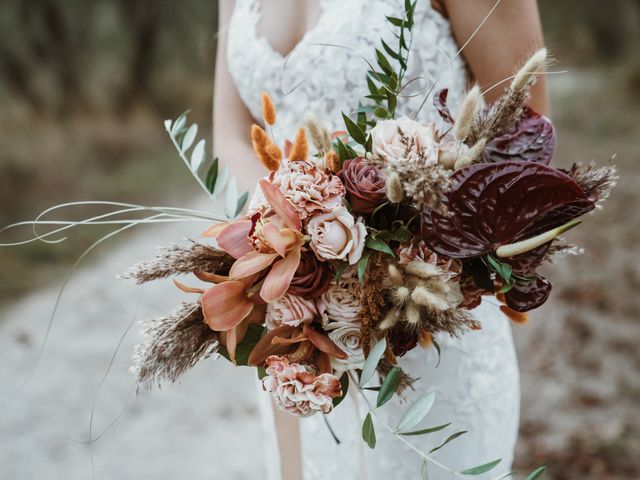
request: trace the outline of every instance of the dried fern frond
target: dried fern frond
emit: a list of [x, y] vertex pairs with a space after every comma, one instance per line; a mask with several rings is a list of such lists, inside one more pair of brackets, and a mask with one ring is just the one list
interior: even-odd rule
[[207, 358], [218, 349], [218, 334], [209, 328], [205, 322], [199, 301], [194, 303], [185, 303], [165, 317], [151, 320], [143, 323], [145, 340], [136, 347], [132, 370], [137, 376], [139, 385], [143, 388], [150, 388], [164, 380], [172, 382], [200, 361]]
[[585, 193], [589, 198], [596, 198], [596, 208], [601, 208], [602, 204], [608, 197], [611, 191], [615, 186], [619, 177], [617, 173], [617, 168], [613, 165], [600, 167], [596, 166], [595, 161], [586, 165], [578, 163], [573, 165], [569, 172], [569, 174]]
[[140, 284], [178, 274], [199, 272], [199, 271], [222, 274], [227, 274], [234, 259], [226, 253], [204, 244], [191, 241], [185, 245], [170, 244], [169, 246], [158, 249], [155, 259], [138, 263], [119, 276], [119, 278], [136, 280], [136, 284]]

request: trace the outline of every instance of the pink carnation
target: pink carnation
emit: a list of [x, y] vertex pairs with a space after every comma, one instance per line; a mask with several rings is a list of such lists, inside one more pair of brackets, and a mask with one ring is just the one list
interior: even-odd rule
[[333, 399], [342, 395], [340, 383], [336, 377], [327, 373], [317, 375], [307, 367], [296, 363], [290, 363], [285, 357], [277, 356], [271, 356], [266, 359], [266, 376], [261, 380], [264, 391], [271, 393], [280, 407], [287, 412], [300, 416], [309, 416], [316, 412], [329, 413], [333, 407]]
[[319, 213], [328, 212], [341, 205], [342, 198], [345, 194], [345, 189], [340, 179], [326, 170], [322, 169], [307, 161], [289, 162], [278, 171], [273, 182], [278, 184], [285, 197], [292, 203], [303, 220]]

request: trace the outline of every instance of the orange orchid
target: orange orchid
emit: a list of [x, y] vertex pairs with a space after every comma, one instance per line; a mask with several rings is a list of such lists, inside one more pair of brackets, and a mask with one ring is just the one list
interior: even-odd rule
[[219, 247], [236, 259], [229, 272], [229, 276], [203, 293], [201, 300], [205, 320], [214, 331], [227, 331], [235, 328], [252, 313], [256, 304], [273, 302], [285, 294], [299, 265], [301, 256], [301, 248], [304, 244], [301, 219], [291, 203], [284, 196], [277, 185], [263, 179], [260, 183], [261, 190], [270, 208], [268, 212], [258, 212], [250, 219], [245, 218], [218, 228], [211, 229], [204, 234], [216, 238]]

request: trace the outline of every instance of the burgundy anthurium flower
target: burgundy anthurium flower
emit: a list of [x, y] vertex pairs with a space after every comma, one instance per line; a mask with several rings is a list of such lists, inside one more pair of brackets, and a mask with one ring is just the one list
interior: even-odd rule
[[[587, 196], [571, 177], [556, 169], [543, 164], [527, 161], [502, 161], [504, 162], [473, 164], [452, 174], [451, 190], [444, 195], [444, 203], [448, 211], [444, 214], [433, 210], [423, 211], [421, 230], [423, 240], [438, 254], [452, 258], [468, 260], [494, 253], [499, 247], [530, 238], [565, 224], [596, 208], [594, 199]], [[518, 279], [513, 288], [505, 295], [509, 308], [523, 312], [536, 308], [546, 301], [552, 287], [547, 280], [534, 274], [535, 270], [541, 262], [548, 247], [548, 243], [525, 253], [501, 260], [511, 265], [514, 273], [521, 277], [536, 277], [528, 280]]]
[[422, 217], [421, 233], [424, 240], [436, 253], [453, 258], [471, 258], [494, 252], [501, 246], [529, 238], [562, 225], [594, 209], [596, 203], [585, 194], [572, 178], [561, 171], [543, 164], [525, 161], [503, 161], [505, 162], [473, 164], [454, 173], [451, 177], [451, 189], [444, 194], [443, 202], [448, 210], [446, 214], [431, 210], [424, 210]]
[[486, 145], [482, 157], [483, 162], [499, 162], [507, 160], [519, 160], [542, 163], [548, 165], [553, 157], [557, 141], [555, 129], [550, 119], [525, 106], [523, 114], [510, 131], [494, 139]]

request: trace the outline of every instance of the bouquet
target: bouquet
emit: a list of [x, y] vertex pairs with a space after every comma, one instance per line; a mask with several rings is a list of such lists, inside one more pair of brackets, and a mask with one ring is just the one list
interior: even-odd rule
[[[350, 381], [360, 390], [367, 388], [378, 392], [373, 414], [395, 395], [403, 396], [416, 380], [404, 373], [397, 360], [413, 348], [439, 348], [435, 334], [462, 335], [466, 330], [483, 328], [469, 313], [486, 296], [495, 296], [504, 314], [519, 324], [527, 321], [527, 312], [543, 304], [551, 293], [551, 283], [536, 271], [540, 265], [558, 255], [579, 251], [560, 237], [601, 204], [616, 181], [614, 166], [576, 165], [565, 171], [550, 165], [557, 139], [552, 121], [525, 106], [529, 89], [543, 69], [547, 54], [542, 48], [526, 62], [499, 100], [487, 106], [478, 87], [471, 88], [454, 116], [448, 106], [446, 88], [431, 95], [442, 122], [424, 124], [395, 114], [407, 66], [415, 3], [407, 2], [405, 17], [388, 19], [398, 33], [395, 49], [384, 42], [376, 52], [377, 65], [367, 72], [369, 91], [355, 113], [343, 114], [344, 131], [331, 132], [313, 118], [307, 118], [292, 141], [277, 142], [271, 128], [277, 121], [276, 107], [267, 93], [262, 94], [264, 125], [253, 125], [251, 137], [256, 157], [268, 172], [250, 200], [218, 171], [218, 160], [205, 165], [204, 140], [194, 145], [198, 126], [188, 126], [185, 115], [165, 125], [182, 158], [211, 196], [225, 193], [227, 220], [205, 214], [190, 214], [211, 224], [200, 240], [161, 249], [155, 259], [136, 265], [122, 276], [140, 283], [187, 273], [206, 283], [205, 288], [174, 280], [177, 287], [194, 297], [165, 317], [148, 322], [147, 339], [136, 351], [134, 369], [142, 385], [151, 386], [165, 379], [173, 381], [200, 360], [215, 354], [236, 364], [256, 367], [265, 394], [271, 395], [281, 408], [294, 415], [328, 414], [348, 395]], [[399, 435], [432, 433], [435, 429], [413, 431], [435, 402], [433, 393], [412, 403], [393, 431]], [[374, 448], [375, 433], [370, 412], [362, 427], [363, 440]], [[494, 462], [461, 473], [484, 473], [498, 463]], [[173, 217], [177, 212], [167, 208], [154, 211], [155, 216]]]

